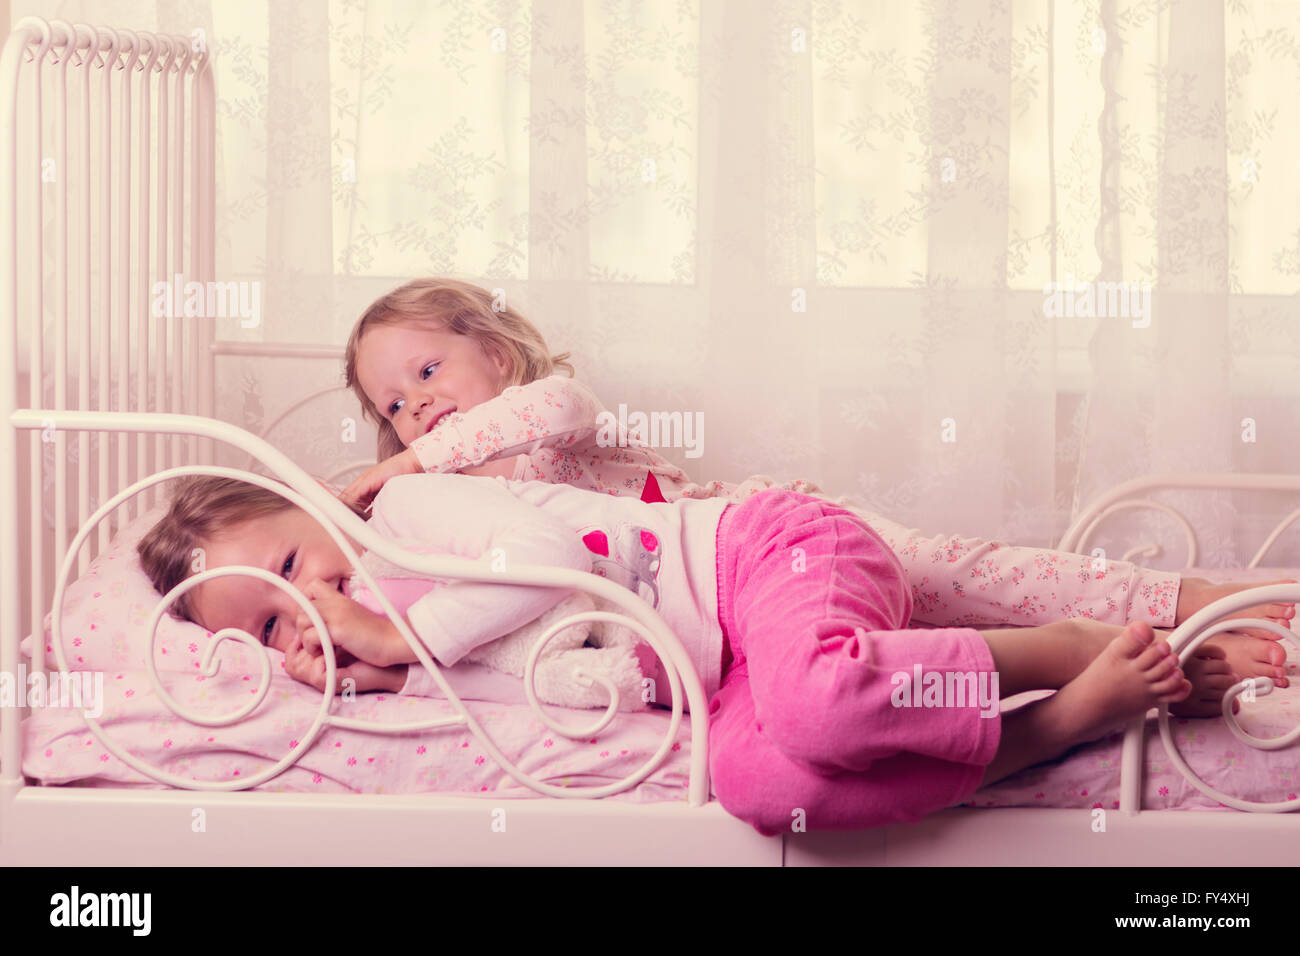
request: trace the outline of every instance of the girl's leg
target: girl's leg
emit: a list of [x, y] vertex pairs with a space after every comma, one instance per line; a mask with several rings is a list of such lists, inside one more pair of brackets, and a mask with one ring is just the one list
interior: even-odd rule
[[[1149, 625], [1139, 622], [1126, 626], [1077, 677], [1067, 683], [1053, 696], [1002, 716], [1002, 734], [997, 753], [984, 771], [981, 787], [1101, 736], [1117, 725], [1140, 715], [1159, 703], [1169, 703], [1185, 699], [1193, 686], [1185, 678], [1166, 641], [1157, 638]], [[995, 660], [1001, 661], [1003, 655], [1017, 656], [1019, 648], [998, 648], [992, 644]]]
[[1121, 626], [1132, 620], [1149, 620], [1156, 626], [1174, 626], [1180, 576], [1176, 573], [1159, 571], [1118, 560], [1108, 560], [1101, 566], [1093, 556], [957, 535], [929, 536], [848, 502], [841, 505], [866, 522], [897, 555], [917, 597], [916, 620], [951, 627], [992, 621], [1012, 626], [1046, 624], [1059, 619], [1082, 616]]
[[[830, 499], [864, 520], [895, 551], [913, 588], [916, 620], [946, 626], [991, 622], [1019, 625], [1042, 624], [1064, 617], [1083, 616], [1120, 626], [1140, 619], [1170, 629], [1216, 599], [1262, 584], [1294, 581], [1288, 578], [1265, 582], [1219, 584], [1110, 559], [1100, 566], [1092, 556], [952, 535], [927, 536], [843, 499]], [[1231, 670], [1240, 677], [1269, 676], [1280, 686], [1290, 686], [1286, 671], [1286, 649], [1273, 633], [1255, 628], [1218, 634], [1206, 644], [1223, 650]], [[1295, 604], [1272, 603], [1240, 611], [1232, 617], [1269, 619], [1288, 629], [1295, 614]]]
[[[994, 659], [1004, 697], [1026, 690], [1062, 688], [1079, 675], [1106, 650], [1124, 629], [1085, 619], [1072, 619], [1055, 624], [1031, 628], [980, 631]], [[1180, 716], [1212, 717], [1219, 715], [1224, 692], [1236, 681], [1222, 649], [1206, 643], [1183, 666], [1183, 675], [1192, 684], [1193, 692], [1170, 706], [1171, 713]], [[1167, 632], [1156, 631], [1158, 643], [1167, 647]]]
[[[836, 829], [912, 820], [968, 797], [987, 776], [984, 770], [1001, 752], [1000, 775], [1060, 753], [1123, 703], [1125, 715], [1149, 705], [1150, 660], [1117, 648], [1100, 669], [1069, 660], [1068, 622], [1046, 632], [1055, 650], [1021, 631], [991, 632], [987, 640], [972, 629], [903, 630], [911, 614], [910, 596], [896, 559], [862, 522], [826, 503], [787, 493], [767, 493], [743, 503], [719, 535], [719, 612], [736, 660], [711, 704], [710, 765], [718, 798], [729, 811], [768, 833], [782, 829], [802, 813], [808, 827]], [[965, 675], [992, 692], [992, 708], [942, 701], [935, 707], [894, 691], [913, 678], [917, 669], [944, 677]], [[1063, 685], [1057, 705], [1017, 718], [1007, 745], [1000, 747], [999, 688], [989, 679], [1005, 668], [1011, 682], [1006, 692]], [[1123, 689], [1123, 699], [1103, 692], [1111, 684]]]
[[[784, 491], [766, 491], [752, 497], [729, 513], [718, 537], [720, 618], [729, 637], [736, 668], [747, 662], [757, 733], [789, 758], [823, 774], [865, 770], [878, 760], [907, 752], [960, 764], [986, 765], [997, 749], [999, 692], [988, 645], [974, 629], [908, 630], [912, 595], [895, 556], [865, 523], [830, 503]], [[923, 683], [951, 674], [972, 699], [964, 706], [934, 706], [919, 699]]]
[[1026, 691], [1060, 688], [1083, 672], [1115, 635], [1102, 626], [1092, 629], [1072, 619], [1032, 627], [983, 630], [979, 632], [992, 654], [1003, 698]]
[[[787, 830], [852, 829], [910, 821], [961, 801], [981, 787], [1102, 735], [1114, 722], [1130, 719], [1159, 702], [1180, 699], [1188, 686], [1164, 643], [1156, 641], [1149, 626], [1140, 623], [1127, 626], [1086, 669], [1052, 697], [1004, 716], [998, 749], [985, 768], [904, 752], [874, 762], [868, 771], [827, 775], [780, 751], [764, 733], [756, 712], [746, 663], [729, 670], [711, 704], [709, 765], [715, 794], [727, 810], [768, 836]], [[995, 659], [1013, 668], [1021, 667], [1021, 646], [996, 639]]]

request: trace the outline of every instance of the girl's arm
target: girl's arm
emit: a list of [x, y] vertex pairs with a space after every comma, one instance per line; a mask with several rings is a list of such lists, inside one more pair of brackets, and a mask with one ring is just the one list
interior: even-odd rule
[[1148, 569], [1123, 561], [951, 535], [929, 537], [873, 513], [854, 508], [887, 543], [899, 559], [911, 584], [914, 601], [913, 619], [938, 626], [968, 626], [980, 624], [1041, 625], [1065, 618], [1084, 617], [1119, 626], [1141, 619], [1157, 627], [1174, 626], [1180, 583], [1179, 574]]
[[[520, 501], [498, 479], [436, 475], [409, 475], [391, 479], [376, 498], [370, 525], [384, 537], [417, 539], [449, 555], [480, 560], [498, 572], [529, 563], [588, 572], [591, 568], [590, 554], [572, 529], [535, 507]], [[473, 648], [509, 633], [553, 607], [569, 593], [568, 589], [457, 580], [441, 583], [410, 606], [405, 614], [413, 630], [442, 666], [452, 666]], [[407, 663], [416, 659], [406, 647]]]
[[585, 441], [595, 434], [603, 406], [588, 388], [575, 380], [561, 375], [553, 375], [524, 385], [508, 387], [501, 394], [466, 411], [449, 414], [430, 433], [415, 440], [410, 446], [424, 471], [440, 473], [460, 471], [496, 459], [531, 453], [544, 446], [567, 447]]

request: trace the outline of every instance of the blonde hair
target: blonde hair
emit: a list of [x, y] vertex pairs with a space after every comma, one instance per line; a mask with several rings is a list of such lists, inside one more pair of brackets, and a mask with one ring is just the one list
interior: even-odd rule
[[405, 447], [388, 421], [363, 391], [357, 377], [357, 360], [360, 342], [367, 331], [375, 327], [409, 325], [473, 336], [488, 353], [503, 359], [507, 366], [506, 387], [530, 383], [564, 369], [571, 377], [574, 373], [568, 353], [553, 356], [540, 332], [521, 314], [508, 307], [500, 311], [494, 309], [494, 299], [486, 290], [467, 282], [446, 278], [428, 278], [414, 280], [382, 296], [369, 306], [351, 332], [345, 351], [345, 381], [359, 400], [365, 417], [378, 425], [378, 457], [383, 460], [403, 451]]
[[[289, 500], [274, 491], [237, 479], [212, 476], [193, 476], [182, 480], [164, 517], [146, 533], [137, 546], [141, 567], [159, 594], [164, 595], [195, 571], [203, 570], [202, 563], [196, 568], [194, 563], [202, 548], [220, 533], [244, 522], [295, 507]], [[195, 592], [191, 590], [177, 598], [170, 609], [171, 616], [194, 622], [192, 598]]]

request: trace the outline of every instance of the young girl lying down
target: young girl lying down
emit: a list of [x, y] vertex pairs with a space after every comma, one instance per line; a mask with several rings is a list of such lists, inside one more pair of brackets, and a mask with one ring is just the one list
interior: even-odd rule
[[[522, 316], [473, 284], [445, 279], [422, 279], [404, 285], [374, 302], [354, 327], [346, 349], [346, 376], [366, 415], [378, 424], [381, 462], [343, 491], [344, 502], [363, 506], [392, 475], [421, 472], [475, 474], [564, 484], [612, 495], [661, 500], [720, 498], [738, 502], [775, 482], [760, 475], [738, 485], [720, 481], [694, 485], [685, 473], [631, 435], [609, 435], [608, 414], [589, 389], [555, 370], [573, 371], [563, 356], [552, 356], [539, 332]], [[900, 560], [915, 606], [915, 620], [935, 625], [1033, 625], [1082, 616], [1117, 625], [1143, 619], [1163, 628], [1176, 626], [1213, 601], [1242, 588], [1110, 560], [1099, 572], [1092, 557], [950, 535], [928, 537], [879, 515], [844, 505], [868, 523]], [[1208, 643], [1222, 649], [1238, 677], [1266, 676], [1286, 687], [1285, 651], [1272, 632], [1257, 630], [1219, 634]], [[1293, 604], [1271, 604], [1243, 611], [1241, 616], [1268, 618], [1286, 627], [1295, 613]], [[780, 487], [821, 496], [814, 484], [796, 480]]]
[[[582, 539], [598, 531], [608, 541], [640, 540], [656, 557], [650, 564], [625, 553], [629, 585], [649, 601], [683, 642], [709, 698], [709, 766], [714, 791], [724, 808], [769, 836], [785, 828], [799, 807], [813, 829], [846, 829], [909, 821], [968, 798], [978, 787], [1093, 740], [1158, 703], [1190, 702], [1187, 714], [1212, 714], [1233, 680], [1221, 649], [1207, 647], [1182, 670], [1165, 640], [1143, 621], [1122, 627], [1076, 618], [1023, 629], [906, 629], [913, 612], [912, 591], [896, 556], [861, 518], [824, 500], [781, 489], [762, 490], [739, 504], [716, 498], [650, 503], [552, 484], [466, 476], [412, 475], [391, 479], [373, 501], [372, 526], [380, 533], [468, 559], [503, 553], [508, 561], [591, 570], [591, 554]], [[188, 480], [167, 515], [138, 545], [144, 568], [161, 594], [188, 575], [193, 547], [205, 548], [207, 568], [248, 564], [282, 575], [314, 602], [335, 644], [357, 659], [342, 670], [362, 687], [397, 689], [416, 656], [392, 623], [358, 605], [346, 592], [351, 569], [337, 545], [313, 519], [276, 493], [228, 479], [198, 478]], [[565, 590], [458, 581], [430, 590], [406, 610], [405, 620], [440, 665], [453, 666], [472, 649], [536, 617], [565, 597]], [[206, 582], [185, 595], [176, 611], [210, 630], [237, 626], [282, 652], [290, 675], [323, 688], [320, 637], [284, 591], [260, 579], [229, 575]], [[991, 689], [994, 699], [1037, 688], [1058, 693], [1003, 716], [973, 689]], [[970, 698], [933, 699], [930, 675], [940, 675], [939, 688], [971, 688]]]

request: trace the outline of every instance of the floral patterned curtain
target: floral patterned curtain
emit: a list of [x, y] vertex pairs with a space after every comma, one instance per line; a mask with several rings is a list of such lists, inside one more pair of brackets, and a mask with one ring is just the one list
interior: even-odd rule
[[[917, 528], [1051, 546], [1088, 501], [1116, 482], [1155, 472], [1300, 470], [1295, 383], [1300, 380], [1300, 5], [1288, 0], [932, 0], [920, 3], [753, 0], [474, 2], [179, 0], [14, 0], [11, 12], [181, 32], [205, 28], [217, 53], [219, 276], [263, 283], [263, 323], [220, 330], [223, 339], [342, 346], [353, 321], [376, 295], [414, 276], [445, 274], [504, 290], [612, 409], [704, 413], [703, 456], [662, 449], [696, 478], [803, 477]], [[260, 431], [301, 398], [341, 381], [334, 359], [221, 359], [218, 414]], [[367, 430], [345, 440], [355, 403], [337, 394], [310, 402], [271, 430], [270, 438], [318, 474], [335, 473], [372, 453]], [[1172, 495], [1202, 532], [1200, 564], [1243, 561], [1284, 502]], [[1168, 518], [1149, 512], [1133, 519], [1173, 545]], [[1294, 536], [1285, 536], [1270, 563], [1297, 558]], [[1148, 563], [1178, 567], [1187, 555], [1174, 546]]]

